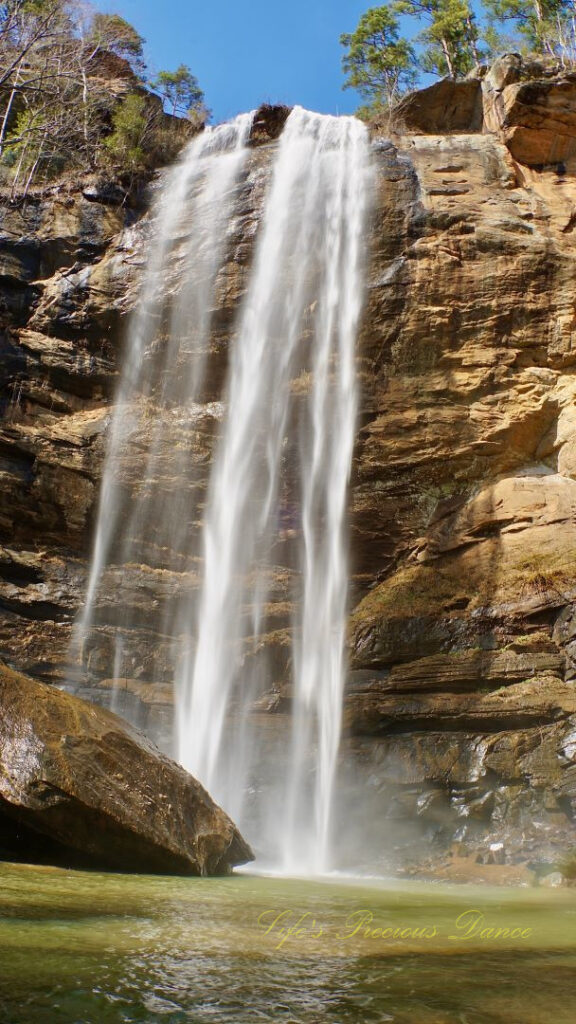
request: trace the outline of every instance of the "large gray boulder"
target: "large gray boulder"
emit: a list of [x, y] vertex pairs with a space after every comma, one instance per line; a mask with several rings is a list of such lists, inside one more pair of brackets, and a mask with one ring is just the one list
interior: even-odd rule
[[18, 673], [0, 663], [0, 854], [7, 857], [139, 872], [205, 875], [229, 874], [232, 867], [252, 860], [254, 855], [230, 819], [195, 779], [159, 751], [145, 736], [111, 713]]

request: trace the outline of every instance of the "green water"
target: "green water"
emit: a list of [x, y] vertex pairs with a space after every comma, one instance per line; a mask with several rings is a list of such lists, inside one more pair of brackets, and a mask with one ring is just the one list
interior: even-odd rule
[[576, 892], [569, 890], [495, 889], [386, 882], [313, 882], [244, 876], [215, 880], [109, 875], [0, 864], [0, 1024], [120, 1024], [124, 1022], [242, 1024], [275, 1021], [290, 1024], [389, 1022], [408, 1024], [574, 1024], [576, 1020]]

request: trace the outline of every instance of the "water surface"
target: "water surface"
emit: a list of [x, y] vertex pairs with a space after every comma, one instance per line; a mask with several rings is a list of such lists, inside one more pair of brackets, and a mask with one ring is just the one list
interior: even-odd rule
[[306, 881], [239, 875], [226, 879], [181, 879], [89, 873], [0, 864], [0, 1021], [4, 1024], [86, 1024], [213, 1022], [229, 1024], [276, 1021], [286, 1024], [358, 1024], [387, 1021], [412, 1024], [574, 1024], [576, 987], [576, 893], [570, 890], [500, 889], [396, 882]]

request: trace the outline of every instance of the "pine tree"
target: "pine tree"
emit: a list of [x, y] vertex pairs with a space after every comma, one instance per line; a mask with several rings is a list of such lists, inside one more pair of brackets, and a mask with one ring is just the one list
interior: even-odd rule
[[474, 13], [468, 0], [397, 0], [391, 5], [397, 14], [411, 15], [428, 25], [417, 37], [417, 41], [423, 43], [423, 51], [419, 59], [420, 68], [424, 71], [443, 77], [460, 78], [469, 72], [480, 59], [479, 34]]
[[549, 56], [563, 56], [573, 60], [575, 53], [574, 42], [574, 7], [570, 0], [485, 0], [485, 7], [492, 24], [503, 24], [518, 29], [525, 47], [535, 53], [542, 53]]
[[175, 71], [161, 71], [155, 80], [151, 83], [151, 87], [161, 95], [164, 101], [170, 108], [170, 112], [174, 115], [179, 114], [194, 115], [202, 112], [205, 120], [207, 112], [204, 103], [204, 96], [197, 79], [192, 73], [190, 67], [181, 64]]
[[341, 44], [348, 48], [341, 64], [347, 77], [344, 88], [354, 88], [375, 107], [390, 107], [400, 94], [413, 86], [416, 80], [416, 56], [410, 43], [399, 34], [399, 22], [389, 6], [381, 6], [367, 11], [361, 18], [355, 31], [350, 34], [343, 34], [340, 39]]

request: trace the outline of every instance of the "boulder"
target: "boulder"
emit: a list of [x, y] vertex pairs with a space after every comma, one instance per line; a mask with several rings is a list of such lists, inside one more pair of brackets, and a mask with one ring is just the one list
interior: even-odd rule
[[278, 105], [262, 104], [258, 109], [255, 114], [250, 135], [250, 145], [255, 146], [264, 145], [279, 138], [292, 108], [288, 106]]
[[472, 132], [481, 130], [482, 121], [481, 80], [471, 78], [461, 81], [445, 78], [427, 88], [409, 94], [400, 101], [394, 109], [394, 119], [404, 130], [421, 132], [428, 134], [459, 132]]
[[567, 72], [560, 68], [525, 62], [518, 54], [508, 54], [496, 61], [484, 79], [482, 85], [485, 129], [500, 135], [515, 160], [530, 167], [541, 167], [564, 164], [576, 155], [576, 74]]
[[[72, 866], [82, 865], [129, 872], [213, 875], [229, 873], [233, 866], [253, 860], [252, 852], [232, 822], [197, 781], [164, 755], [142, 734], [112, 713], [16, 673], [0, 663], [0, 851], [3, 855], [33, 857]], [[32, 834], [37, 844], [29, 843]]]

